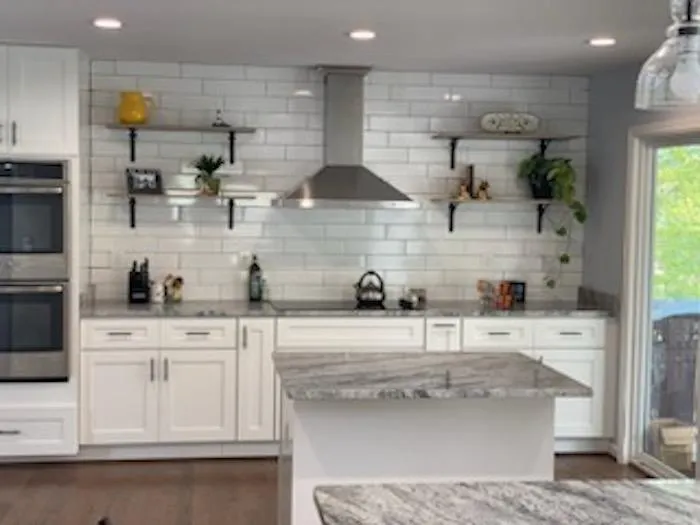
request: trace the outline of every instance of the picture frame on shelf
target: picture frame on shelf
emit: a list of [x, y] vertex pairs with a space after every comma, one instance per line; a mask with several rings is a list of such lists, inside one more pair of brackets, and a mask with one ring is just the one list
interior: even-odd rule
[[127, 192], [131, 195], [162, 195], [164, 192], [161, 170], [154, 168], [126, 168], [125, 172], [127, 184]]

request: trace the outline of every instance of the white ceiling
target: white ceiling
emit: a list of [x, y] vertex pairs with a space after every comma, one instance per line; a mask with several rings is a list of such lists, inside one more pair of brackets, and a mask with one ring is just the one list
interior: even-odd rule
[[[384, 69], [532, 73], [585, 73], [619, 63], [642, 60], [661, 43], [669, 21], [668, 0], [229, 0], [6, 0], [0, 7], [0, 39], [5, 42], [54, 44], [80, 47], [96, 58], [214, 63], [221, 64], [308, 65], [323, 63], [368, 65]], [[124, 22], [123, 30], [115, 33], [101, 32], [90, 25], [96, 16], [116, 16]], [[587, 38], [598, 35], [614, 35], [620, 44], [613, 49], [592, 49], [584, 44]], [[371, 28], [379, 34], [374, 42], [356, 43], [343, 35], [352, 28]]]

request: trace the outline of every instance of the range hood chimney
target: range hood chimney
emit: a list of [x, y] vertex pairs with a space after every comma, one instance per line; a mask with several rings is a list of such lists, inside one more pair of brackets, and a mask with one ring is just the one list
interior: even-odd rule
[[364, 77], [370, 69], [362, 68], [324, 66], [320, 68], [324, 78], [324, 166], [316, 173], [303, 181], [293, 190], [276, 203], [282, 206], [307, 208], [324, 207], [405, 208], [415, 208], [419, 205], [409, 197], [366, 168], [363, 163], [364, 95]]

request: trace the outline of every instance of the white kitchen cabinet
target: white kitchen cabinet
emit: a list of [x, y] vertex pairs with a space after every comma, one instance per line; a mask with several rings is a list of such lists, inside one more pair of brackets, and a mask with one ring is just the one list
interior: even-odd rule
[[78, 69], [79, 59], [77, 50], [55, 48], [7, 46], [0, 60], [0, 77], [7, 77], [0, 87], [0, 119], [3, 129], [4, 152], [21, 155], [26, 154], [72, 156], [79, 154], [79, 82]]
[[612, 437], [606, 435], [604, 405], [606, 398], [606, 379], [605, 375], [606, 359], [606, 352], [602, 349], [563, 349], [541, 350], [536, 349], [533, 354], [536, 359], [542, 358], [544, 364], [592, 388], [594, 397], [588, 398], [560, 398], [556, 400], [555, 427], [555, 438], [593, 438]]
[[463, 320], [462, 329], [462, 345], [464, 349], [481, 349], [518, 350], [532, 347], [533, 339], [533, 321], [524, 319], [498, 318], [468, 318]]
[[244, 441], [272, 441], [275, 437], [275, 420], [276, 414], [274, 365], [272, 359], [274, 348], [274, 319], [256, 319], [248, 318], [240, 320], [239, 335], [238, 402], [238, 439]]
[[223, 349], [227, 348], [236, 349], [236, 333], [237, 323], [236, 319], [205, 318], [201, 319], [187, 319], [167, 320], [162, 322], [161, 331], [161, 346], [168, 349], [185, 348]]
[[551, 348], [555, 349], [566, 348], [580, 348], [585, 349], [604, 348], [605, 342], [606, 319], [587, 319], [563, 318], [537, 321], [534, 322], [534, 347], [540, 349]]
[[425, 339], [425, 321], [420, 318], [379, 318], [369, 317], [365, 318], [321, 317], [306, 317], [302, 318], [285, 318], [277, 321], [277, 347], [281, 349], [296, 348], [311, 351], [318, 349], [325, 351], [331, 351], [335, 349], [359, 351], [386, 351], [392, 349], [402, 351], [414, 349], [418, 351], [424, 349]]
[[158, 376], [157, 372], [158, 352], [145, 350], [136, 352], [130, 351], [108, 351], [84, 353], [82, 357], [82, 442], [88, 444], [119, 444], [156, 442], [158, 438]]
[[234, 441], [236, 431], [236, 352], [223, 350], [169, 350], [160, 352], [160, 423], [159, 442], [185, 442]]
[[126, 318], [124, 319], [100, 319], [82, 320], [81, 325], [81, 345], [83, 349], [101, 350], [157, 349], [160, 344], [160, 332], [161, 324], [158, 320], [152, 319]]
[[9, 126], [7, 121], [8, 107], [9, 103], [8, 98], [9, 81], [7, 73], [8, 69], [8, 47], [0, 45], [0, 153], [7, 153], [9, 146]]
[[31, 456], [75, 455], [78, 450], [77, 427], [77, 415], [75, 406], [60, 405], [22, 405], [0, 406], [0, 457]]
[[459, 351], [461, 348], [460, 335], [460, 318], [431, 318], [426, 320], [426, 350], [431, 351]]

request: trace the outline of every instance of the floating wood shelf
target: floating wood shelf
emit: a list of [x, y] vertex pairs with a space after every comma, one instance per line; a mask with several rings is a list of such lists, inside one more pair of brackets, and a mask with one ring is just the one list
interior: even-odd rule
[[456, 165], [456, 151], [459, 141], [464, 140], [507, 140], [530, 141], [536, 141], [540, 143], [540, 151], [544, 154], [552, 141], [565, 141], [583, 138], [583, 136], [577, 135], [566, 135], [531, 133], [524, 133], [520, 134], [474, 132], [457, 133], [445, 132], [434, 134], [433, 140], [446, 140], [450, 142], [450, 168], [454, 170]]
[[166, 189], [163, 194], [142, 194], [116, 193], [107, 193], [107, 197], [120, 198], [127, 198], [129, 206], [129, 222], [132, 229], [136, 227], [136, 204], [138, 199], [158, 200], [159, 199], [186, 199], [195, 202], [226, 204], [228, 212], [228, 229], [234, 229], [234, 220], [236, 201], [251, 201], [258, 200], [259, 195], [252, 193], [245, 193], [223, 190], [218, 196], [209, 196], [200, 194], [198, 190], [192, 189]]
[[256, 128], [246, 127], [212, 126], [199, 126], [161, 125], [157, 124], [138, 125], [109, 124], [104, 127], [111, 130], [127, 130], [130, 143], [130, 162], [136, 161], [136, 143], [139, 132], [144, 131], [169, 132], [188, 132], [211, 133], [227, 134], [229, 145], [229, 160], [231, 164], [235, 163], [235, 144], [237, 134], [252, 134], [256, 132]]
[[460, 205], [483, 205], [516, 204], [536, 204], [537, 216], [537, 232], [542, 233], [542, 224], [544, 215], [549, 207], [554, 202], [551, 200], [529, 199], [513, 197], [515, 198], [495, 198], [488, 200], [471, 199], [467, 200], [441, 199], [432, 199], [431, 202], [438, 204], [448, 204], [448, 230], [451, 234], [454, 230], [454, 216], [457, 209]]

